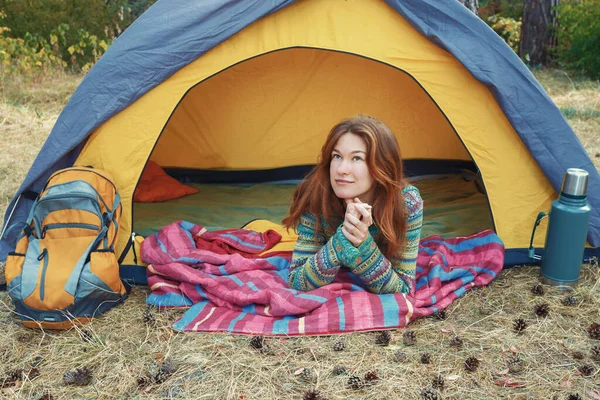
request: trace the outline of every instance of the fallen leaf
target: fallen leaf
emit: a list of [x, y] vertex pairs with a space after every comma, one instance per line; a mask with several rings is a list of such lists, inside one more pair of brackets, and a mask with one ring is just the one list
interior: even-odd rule
[[599, 400], [600, 400], [600, 394], [597, 392], [593, 390], [590, 390], [585, 393], [594, 399]]
[[305, 368], [301, 368], [297, 370], [294, 373], [294, 375], [299, 375], [303, 373], [304, 369]]
[[507, 375], [509, 373], [509, 369], [507, 368], [503, 370], [498, 373], [500, 375]]
[[523, 382], [514, 382], [509, 378], [502, 380], [495, 380], [494, 383], [499, 386], [514, 387], [524, 387], [527, 385]]
[[510, 351], [515, 354], [518, 353], [518, 349], [513, 345], [510, 346]]
[[451, 375], [446, 377], [446, 380], [451, 381], [453, 381], [458, 379], [461, 377], [458, 375]]
[[453, 331], [446, 329], [441, 329], [441, 331], [440, 329], [441, 333], [446, 333], [444, 334], [448, 333], [450, 333]]
[[571, 381], [567, 380], [562, 380], [560, 384], [561, 387], [569, 388], [573, 385]]

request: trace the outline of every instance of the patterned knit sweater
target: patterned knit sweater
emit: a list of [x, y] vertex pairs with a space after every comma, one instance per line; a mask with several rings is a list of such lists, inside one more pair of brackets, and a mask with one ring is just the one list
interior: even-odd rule
[[381, 233], [375, 224], [371, 224], [366, 240], [357, 248], [343, 235], [340, 225], [335, 231], [322, 220], [319, 235], [315, 235], [316, 219], [312, 214], [303, 214], [297, 227], [298, 239], [296, 243], [290, 268], [289, 286], [298, 290], [307, 291], [332, 283], [342, 265], [347, 267], [365, 283], [368, 290], [375, 293], [408, 293], [414, 291], [416, 261], [422, 223], [423, 203], [417, 188], [408, 184], [402, 191], [405, 199], [408, 212], [407, 228], [405, 248], [390, 260], [386, 259], [379, 249], [375, 240]]

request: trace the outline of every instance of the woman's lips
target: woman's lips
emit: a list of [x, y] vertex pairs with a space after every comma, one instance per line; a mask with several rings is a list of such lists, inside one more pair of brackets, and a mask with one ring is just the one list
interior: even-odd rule
[[340, 185], [350, 184], [354, 182], [349, 181], [336, 179], [335, 182]]

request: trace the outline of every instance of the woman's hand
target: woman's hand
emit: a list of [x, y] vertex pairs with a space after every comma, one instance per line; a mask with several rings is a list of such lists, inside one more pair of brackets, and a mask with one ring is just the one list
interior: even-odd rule
[[342, 227], [342, 232], [347, 239], [356, 247], [360, 246], [368, 236], [368, 228], [373, 222], [371, 211], [372, 207], [366, 203], [362, 203], [357, 197], [353, 200], [346, 199], [346, 211], [344, 221]]

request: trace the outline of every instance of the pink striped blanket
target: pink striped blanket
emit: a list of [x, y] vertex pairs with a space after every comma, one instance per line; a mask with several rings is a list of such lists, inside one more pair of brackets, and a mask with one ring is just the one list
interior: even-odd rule
[[[503, 268], [504, 244], [492, 230], [481, 231], [470, 236], [446, 239], [434, 235], [421, 240], [417, 264], [416, 289], [414, 294], [390, 294], [378, 295], [366, 291], [356, 276], [343, 269], [332, 284], [309, 292], [300, 292], [287, 286], [288, 268], [291, 257], [289, 252], [264, 254], [278, 239], [279, 233], [272, 231], [261, 233], [242, 229], [210, 232], [200, 226], [184, 221], [177, 221], [144, 240], [142, 247], [142, 258], [148, 265], [148, 281], [152, 291], [146, 303], [160, 307], [190, 307], [173, 325], [174, 330], [189, 332], [226, 332], [257, 335], [318, 335], [397, 328], [405, 326], [416, 318], [430, 315], [445, 308], [471, 288], [489, 284]], [[214, 251], [215, 246], [226, 251]]]

